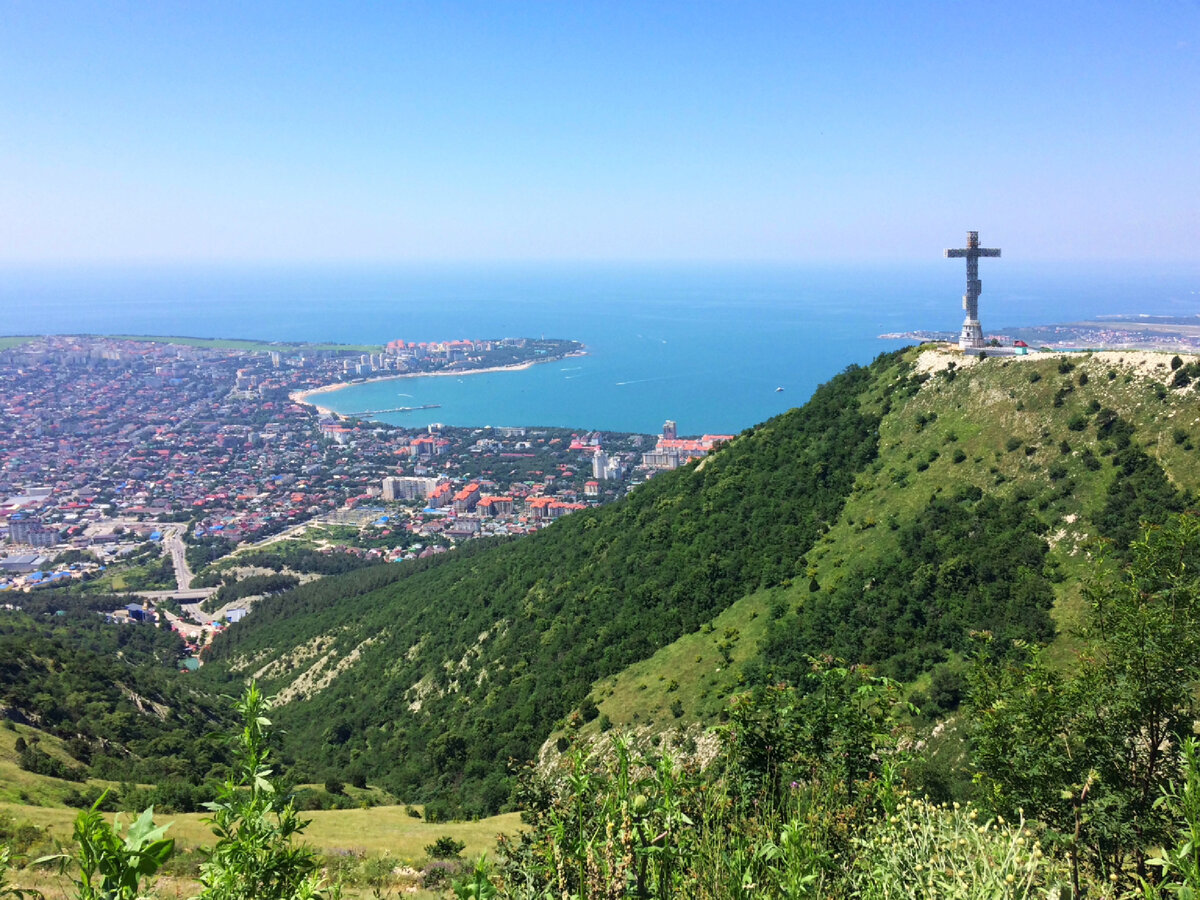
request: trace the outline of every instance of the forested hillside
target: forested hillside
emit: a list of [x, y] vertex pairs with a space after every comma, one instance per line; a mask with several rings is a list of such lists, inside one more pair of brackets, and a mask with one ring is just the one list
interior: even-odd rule
[[226, 703], [194, 689], [194, 684], [178, 679], [177, 664], [183, 648], [178, 634], [148, 626], [109, 626], [89, 606], [114, 606], [113, 598], [82, 598], [44, 594], [31, 601], [27, 612], [10, 611], [0, 618], [0, 714], [5, 719], [34, 726], [39, 732], [60, 738], [67, 757], [48, 753], [32, 741], [19, 747], [21, 768], [34, 773], [81, 783], [87, 777], [154, 785], [175, 780], [196, 787], [227, 757], [220, 744], [209, 735], [232, 719]]
[[805, 553], [837, 517], [858, 473], [876, 458], [879, 422], [888, 398], [918, 389], [901, 354], [891, 354], [865, 368], [853, 367], [819, 389], [808, 404], [741, 435], [703, 462], [655, 478], [621, 503], [569, 517], [544, 532], [499, 548], [476, 544], [434, 562], [386, 570], [372, 569], [306, 586], [263, 602], [245, 626], [232, 629], [217, 642], [205, 676], [235, 679], [256, 675], [286, 702], [278, 716], [309, 765], [347, 777], [366, 772], [399, 794], [441, 795], [468, 811], [494, 811], [510, 791], [503, 761], [531, 759], [557, 720], [583, 701], [596, 679], [614, 673], [705, 624], [742, 595], [805, 574]]

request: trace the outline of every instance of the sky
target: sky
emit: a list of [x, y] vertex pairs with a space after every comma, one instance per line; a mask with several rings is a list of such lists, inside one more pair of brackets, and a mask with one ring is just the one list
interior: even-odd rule
[[1025, 260], [1200, 262], [1200, 2], [866, 3], [565, 0], [558, 2], [80, 2], [0, 0], [0, 264], [611, 260], [861, 262], [923, 259], [979, 230], [983, 243]]

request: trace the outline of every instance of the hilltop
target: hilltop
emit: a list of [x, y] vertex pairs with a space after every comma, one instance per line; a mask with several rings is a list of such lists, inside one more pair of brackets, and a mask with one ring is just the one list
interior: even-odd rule
[[1200, 427], [1194, 409], [1195, 362], [1117, 353], [971, 361], [926, 348], [883, 355], [868, 367], [853, 367], [819, 388], [809, 403], [743, 433], [705, 461], [657, 478], [619, 503], [572, 517], [534, 537], [514, 542], [483, 542], [443, 558], [325, 579], [263, 602], [251, 618], [219, 640], [203, 677], [216, 688], [254, 675], [280, 695], [291, 751], [316, 773], [374, 777], [399, 796], [439, 797], [463, 811], [492, 812], [508, 798], [505, 759], [530, 759], [556, 730], [638, 724], [659, 730], [717, 718], [729, 694], [746, 684], [798, 674], [808, 654], [832, 653], [933, 690], [938, 703], [954, 706], [957, 662], [972, 629], [1068, 648], [1090, 539], [1105, 538], [1125, 547], [1141, 519], [1154, 520], [1182, 507], [1200, 484]]

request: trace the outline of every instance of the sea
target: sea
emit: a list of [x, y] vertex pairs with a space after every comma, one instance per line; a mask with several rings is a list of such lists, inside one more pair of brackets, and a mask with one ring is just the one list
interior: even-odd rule
[[[880, 333], [921, 330], [956, 331], [962, 321], [963, 263], [939, 258], [917, 264], [603, 265], [599, 264], [457, 265], [10, 267], [0, 270], [0, 334], [130, 334], [380, 344], [396, 339], [412, 341], [537, 336], [580, 340], [587, 355], [514, 371], [447, 377], [422, 377], [371, 382], [321, 396], [322, 404], [346, 415], [368, 409], [431, 405], [433, 409], [381, 416], [382, 421], [411, 426], [560, 426], [588, 430], [657, 432], [667, 418], [678, 422], [679, 434], [733, 434], [805, 401], [817, 386], [845, 368], [907, 343], [879, 338]], [[1022, 263], [1003, 259], [982, 261], [980, 310], [985, 330], [1122, 315], [1200, 315], [1200, 265]]]

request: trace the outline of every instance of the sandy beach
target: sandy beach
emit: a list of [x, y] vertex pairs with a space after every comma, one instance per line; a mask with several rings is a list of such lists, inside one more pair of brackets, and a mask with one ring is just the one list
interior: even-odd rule
[[310, 398], [323, 394], [333, 393], [347, 388], [371, 383], [421, 377], [445, 377], [507, 372], [514, 372], [526, 370], [540, 363], [554, 362], [586, 355], [585, 351], [545, 360], [529, 360], [515, 365], [460, 370], [425, 372], [413, 372], [385, 375], [326, 385], [289, 394], [289, 399], [300, 404], [312, 406], [320, 416], [343, 417], [327, 407], [314, 402]]

